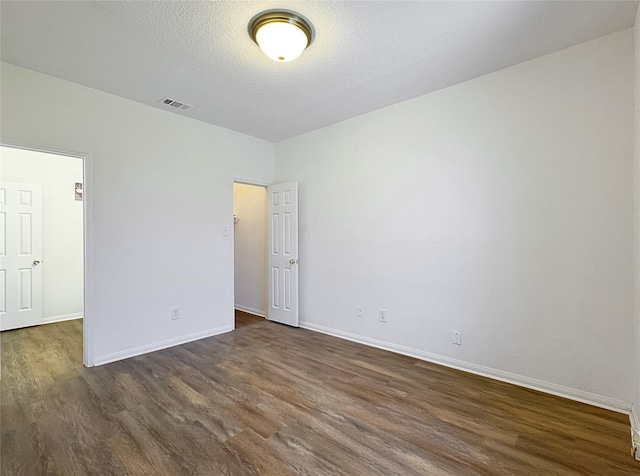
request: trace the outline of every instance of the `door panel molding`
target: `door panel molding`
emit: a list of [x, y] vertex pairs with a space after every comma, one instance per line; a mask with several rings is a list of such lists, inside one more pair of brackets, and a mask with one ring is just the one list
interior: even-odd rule
[[299, 323], [298, 274], [299, 261], [298, 250], [298, 186], [297, 181], [270, 185], [267, 189], [268, 213], [269, 217], [268, 248], [269, 252], [267, 257], [269, 273], [268, 278], [268, 319], [280, 323], [298, 327]]
[[0, 213], [3, 223], [2, 247], [4, 252], [0, 258], [0, 268], [3, 272], [4, 286], [1, 297], [3, 310], [0, 316], [0, 327], [2, 331], [43, 324], [43, 274], [41, 265], [43, 249], [42, 225], [43, 221], [42, 210], [42, 192], [40, 184], [0, 181], [0, 189], [3, 200], [0, 206]]

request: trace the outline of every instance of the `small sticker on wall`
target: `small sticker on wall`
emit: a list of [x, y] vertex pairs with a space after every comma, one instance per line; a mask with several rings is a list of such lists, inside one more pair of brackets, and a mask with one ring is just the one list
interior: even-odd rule
[[83, 199], [83, 185], [84, 184], [76, 182], [78, 183], [75, 183], [75, 200], [80, 201], [84, 200]]

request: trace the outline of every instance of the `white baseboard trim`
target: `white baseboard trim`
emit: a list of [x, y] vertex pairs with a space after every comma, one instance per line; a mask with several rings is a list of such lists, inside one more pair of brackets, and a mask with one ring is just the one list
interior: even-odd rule
[[43, 323], [46, 324], [71, 320], [82, 318], [83, 318], [83, 313], [76, 313], [72, 314], [62, 315], [47, 317], [43, 318]]
[[463, 361], [449, 357], [382, 341], [330, 328], [307, 322], [300, 321], [300, 327], [330, 335], [373, 347], [389, 351], [463, 371], [497, 380], [535, 390], [614, 411], [621, 413], [630, 414], [631, 410], [631, 403], [612, 398], [519, 375]]
[[639, 415], [640, 408], [638, 408], [638, 406], [634, 404], [632, 407], [630, 414], [630, 421], [632, 429], [636, 432], [640, 434], [640, 413]]
[[266, 313], [263, 311], [245, 306], [237, 304], [233, 305], [237, 311], [238, 310], [251, 314], [264, 318], [266, 318]]
[[632, 454], [635, 460], [640, 462], [640, 416], [638, 407], [633, 404], [630, 416], [631, 430], [632, 450]]
[[94, 365], [97, 366], [121, 360], [156, 351], [190, 342], [201, 339], [221, 334], [232, 331], [234, 328], [227, 326], [221, 327], [204, 331], [162, 341], [133, 348], [108, 354], [94, 357]]

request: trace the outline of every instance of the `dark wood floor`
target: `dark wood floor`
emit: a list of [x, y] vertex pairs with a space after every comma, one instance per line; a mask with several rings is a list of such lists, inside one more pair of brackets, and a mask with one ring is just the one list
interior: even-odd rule
[[547, 475], [639, 475], [640, 466], [631, 459], [628, 417], [604, 410], [479, 377], [301, 329], [293, 329], [239, 313], [237, 331], [89, 370], [81, 366], [81, 321], [72, 321], [2, 333], [1, 427], [1, 475], [278, 475]]

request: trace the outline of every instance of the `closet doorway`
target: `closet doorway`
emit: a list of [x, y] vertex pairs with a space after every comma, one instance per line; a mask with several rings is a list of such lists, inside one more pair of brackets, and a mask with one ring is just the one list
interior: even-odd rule
[[234, 224], [234, 309], [264, 318], [267, 318], [267, 250], [268, 234], [267, 211], [267, 190], [266, 186], [235, 182], [233, 186]]

